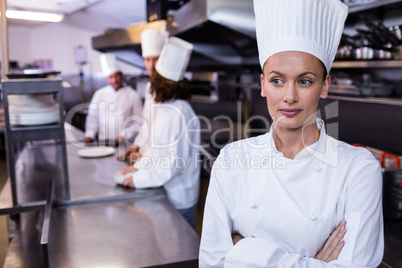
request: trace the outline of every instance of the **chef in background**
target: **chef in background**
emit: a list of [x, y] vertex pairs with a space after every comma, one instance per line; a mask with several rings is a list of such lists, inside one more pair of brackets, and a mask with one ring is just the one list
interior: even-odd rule
[[[119, 159], [130, 161], [132, 163], [134, 159], [138, 159], [147, 148], [149, 135], [148, 133], [152, 123], [151, 118], [151, 108], [154, 101], [154, 97], [151, 93], [151, 84], [149, 80], [146, 85], [145, 96], [142, 113], [142, 119], [141, 128], [132, 145], [126, 150], [124, 154], [120, 155]], [[141, 32], [141, 45], [143, 61], [147, 72], [151, 77], [163, 47], [169, 35], [167, 31], [162, 31], [155, 29], [146, 29]]]
[[200, 122], [188, 101], [191, 96], [188, 80], [183, 77], [189, 61], [193, 45], [176, 37], [170, 37], [165, 44], [155, 69], [150, 78], [151, 86], [151, 93], [154, 97], [155, 103], [151, 105], [151, 113], [152, 123], [150, 127], [147, 149], [143, 151], [142, 155], [134, 165], [126, 168], [122, 172], [125, 176], [122, 185], [138, 189], [163, 186], [170, 201], [192, 227], [194, 225], [199, 194], [200, 174], [199, 152], [200, 140]]
[[257, 43], [262, 72], [260, 76], [261, 96], [265, 98], [269, 114], [274, 122], [266, 134], [232, 143], [222, 149], [213, 166], [205, 207], [200, 248], [199, 267], [320, 267], [375, 268], [380, 265], [384, 251], [383, 216], [382, 211], [382, 177], [380, 164], [369, 151], [337, 140], [326, 134], [324, 121], [317, 117], [317, 109], [320, 98], [326, 98], [331, 80], [329, 73], [338, 47], [348, 12], [347, 6], [338, 0], [254, 0]]
[[100, 55], [100, 61], [103, 73], [107, 81], [108, 85], [96, 91], [91, 100], [86, 119], [84, 142], [89, 143], [94, 141], [97, 136], [99, 141], [106, 141], [113, 144], [122, 142], [126, 140], [132, 140], [138, 132], [140, 127], [142, 108], [142, 104], [140, 96], [137, 91], [130, 87], [123, 84], [123, 75], [118, 67], [116, 57], [110, 53], [106, 53]]

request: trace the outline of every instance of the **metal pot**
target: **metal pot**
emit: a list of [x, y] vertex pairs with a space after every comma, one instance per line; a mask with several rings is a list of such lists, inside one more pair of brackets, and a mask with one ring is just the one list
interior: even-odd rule
[[376, 59], [387, 60], [394, 59], [394, 52], [391, 51], [387, 49], [382, 49], [374, 48], [366, 46], [363, 46], [358, 48], [354, 48], [352, 52], [353, 58], [357, 60], [372, 60]]
[[374, 59], [380, 59], [387, 60], [394, 59], [394, 53], [391, 51], [383, 49], [374, 49]]
[[337, 51], [336, 55], [336, 59], [343, 60], [347, 60], [352, 59], [352, 55], [353, 47], [348, 45], [343, 45], [345, 46], [340, 46]]
[[359, 60], [367, 60], [374, 59], [374, 56], [375, 52], [373, 48], [365, 46], [361, 46], [363, 47], [355, 48], [353, 50], [353, 58]]
[[396, 26], [392, 26], [387, 29], [399, 40], [399, 44], [402, 44], [402, 25], [394, 25]]

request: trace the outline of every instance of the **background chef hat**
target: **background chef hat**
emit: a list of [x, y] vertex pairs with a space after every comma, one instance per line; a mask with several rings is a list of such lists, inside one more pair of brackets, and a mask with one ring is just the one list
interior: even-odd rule
[[100, 55], [100, 61], [103, 74], [106, 77], [113, 73], [120, 71], [117, 64], [117, 60], [114, 54], [110, 53], [105, 53]]
[[297, 51], [306, 52], [315, 56], [322, 61], [325, 66], [328, 74], [332, 66], [343, 30], [348, 11], [348, 7], [339, 0], [254, 0], [254, 9], [256, 21], [256, 32], [260, 63], [262, 68], [267, 59], [274, 54], [283, 51]]
[[141, 41], [142, 57], [155, 56], [159, 56], [166, 40], [170, 34], [166, 31], [162, 31], [154, 29], [146, 29], [141, 32]]
[[155, 67], [156, 70], [159, 74], [167, 79], [172, 80], [176, 82], [183, 79], [185, 71], [189, 62], [193, 46], [192, 44], [181, 39], [176, 37], [170, 37], [166, 42], [163, 48]]

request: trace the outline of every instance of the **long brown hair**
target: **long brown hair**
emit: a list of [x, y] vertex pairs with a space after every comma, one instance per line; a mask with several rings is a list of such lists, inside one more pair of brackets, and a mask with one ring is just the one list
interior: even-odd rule
[[174, 99], [178, 99], [189, 100], [191, 97], [190, 85], [188, 80], [184, 79], [177, 82], [167, 79], [162, 76], [154, 69], [150, 77], [151, 89], [151, 94], [155, 96], [155, 103], [163, 103]]

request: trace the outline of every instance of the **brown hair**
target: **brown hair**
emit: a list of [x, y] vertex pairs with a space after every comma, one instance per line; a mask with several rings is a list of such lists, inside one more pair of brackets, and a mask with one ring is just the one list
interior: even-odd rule
[[189, 100], [191, 97], [190, 85], [188, 80], [184, 79], [177, 82], [167, 79], [162, 76], [154, 69], [149, 79], [151, 84], [151, 94], [155, 96], [155, 103], [163, 103], [174, 99], [178, 99]]

